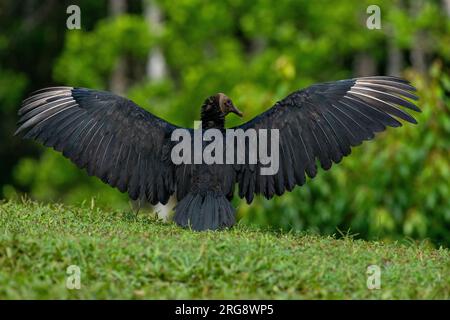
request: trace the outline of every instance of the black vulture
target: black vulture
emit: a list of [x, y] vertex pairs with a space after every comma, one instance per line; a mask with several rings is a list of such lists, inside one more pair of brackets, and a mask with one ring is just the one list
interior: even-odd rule
[[[175, 142], [170, 139], [174, 130], [180, 128], [146, 111], [128, 99], [107, 92], [75, 87], [52, 87], [37, 91], [24, 101], [18, 113], [20, 117], [16, 134], [23, 134], [23, 138], [34, 139], [60, 152], [81, 168], [122, 192], [127, 192], [132, 199], [143, 199], [152, 204], [166, 203], [172, 194], [179, 201], [175, 209], [174, 221], [179, 225], [197, 230], [213, 230], [231, 227], [235, 222], [235, 211], [230, 202], [237, 184], [239, 197], [251, 203], [255, 195], [259, 194], [269, 199], [304, 184], [306, 180], [305, 173], [312, 179], [317, 174], [317, 162], [326, 170], [351, 153], [351, 147], [373, 138], [376, 132], [402, 125], [399, 119], [416, 124], [416, 120], [400, 107], [420, 112], [419, 108], [409, 101], [418, 99], [413, 93], [416, 89], [407, 81], [400, 78], [388, 76], [373, 76], [316, 84], [301, 90], [295, 91], [255, 118], [233, 129], [279, 129], [279, 170], [272, 175], [261, 175], [258, 169], [262, 163], [218, 164], [175, 164], [170, 157]], [[201, 108], [202, 129], [216, 128], [225, 135], [225, 118], [229, 113], [242, 114], [225, 94], [219, 93], [206, 99]], [[191, 135], [195, 130], [187, 129]]]

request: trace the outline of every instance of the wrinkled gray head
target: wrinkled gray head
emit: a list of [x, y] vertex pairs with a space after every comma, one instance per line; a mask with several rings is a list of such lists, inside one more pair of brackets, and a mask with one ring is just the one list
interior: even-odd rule
[[234, 113], [240, 117], [244, 116], [243, 115], [243, 114], [240, 110], [235, 107], [231, 99], [223, 93], [218, 93], [212, 97], [220, 110], [225, 116], [229, 114], [230, 113]]

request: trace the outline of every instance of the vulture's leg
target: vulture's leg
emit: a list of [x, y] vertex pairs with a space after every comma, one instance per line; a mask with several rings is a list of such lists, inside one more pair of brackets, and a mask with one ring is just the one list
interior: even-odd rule
[[155, 211], [160, 219], [161, 219], [166, 222], [170, 219], [171, 215], [171, 213], [176, 205], [176, 198], [175, 196], [171, 196], [168, 201], [167, 204], [163, 205], [164, 204], [159, 203], [154, 206]]

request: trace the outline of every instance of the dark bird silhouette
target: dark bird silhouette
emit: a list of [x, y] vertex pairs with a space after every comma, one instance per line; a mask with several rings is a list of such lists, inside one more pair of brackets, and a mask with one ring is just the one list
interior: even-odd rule
[[[235, 211], [230, 202], [237, 184], [239, 197], [251, 203], [255, 195], [259, 194], [269, 199], [304, 184], [306, 180], [305, 172], [310, 178], [316, 177], [318, 161], [325, 171], [351, 153], [351, 148], [373, 138], [375, 134], [389, 127], [398, 127], [402, 125], [399, 119], [416, 124], [416, 120], [401, 108], [405, 108], [420, 112], [419, 108], [409, 100], [418, 100], [413, 92], [417, 89], [401, 78], [379, 76], [358, 78], [314, 85], [291, 94], [260, 115], [235, 129], [279, 129], [279, 171], [273, 175], [261, 175], [259, 169], [263, 164], [174, 164], [171, 158], [172, 147], [171, 134], [178, 127], [146, 111], [128, 99], [106, 92], [82, 88], [64, 87], [47, 88], [35, 92], [24, 101], [18, 113], [20, 117], [16, 134], [23, 134], [24, 138], [36, 140], [61, 152], [80, 168], [85, 168], [89, 175], [94, 175], [122, 192], [127, 192], [132, 199], [143, 199], [153, 204], [165, 204], [173, 193], [179, 202], [176, 207], [174, 220], [178, 225], [196, 230], [219, 229], [230, 227], [235, 223]], [[225, 118], [229, 113], [242, 114], [225, 94], [220, 93], [206, 99], [201, 108], [202, 129], [215, 128], [225, 132]]]

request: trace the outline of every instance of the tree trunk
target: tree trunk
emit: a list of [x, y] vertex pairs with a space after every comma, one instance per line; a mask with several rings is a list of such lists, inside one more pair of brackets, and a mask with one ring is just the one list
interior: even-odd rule
[[446, 13], [449, 18], [450, 16], [450, 0], [442, 0], [442, 5], [443, 9]]
[[[156, 46], [151, 49], [148, 55], [146, 72], [149, 79], [156, 81], [161, 80], [165, 78], [167, 74], [167, 70], [166, 61], [160, 46]], [[162, 19], [162, 15], [160, 10], [156, 3], [152, 0], [144, 1], [145, 8], [144, 11], [147, 22], [151, 31], [156, 35], [160, 34], [163, 27]]]
[[[123, 95], [126, 91], [127, 87], [127, 63], [125, 57], [119, 57], [117, 60], [116, 65], [112, 73], [110, 80], [109, 86], [111, 91], [117, 94]], [[127, 7], [126, 0], [109, 0], [109, 12], [110, 16], [116, 17], [126, 13]]]
[[401, 76], [401, 71], [403, 67], [403, 60], [402, 53], [395, 40], [395, 31], [390, 25], [387, 32], [388, 40], [387, 44], [388, 48], [388, 54], [387, 75], [396, 76], [398, 77]]
[[127, 5], [126, 0], [109, 0], [109, 15], [114, 17], [117, 16], [121, 15], [125, 13], [127, 9]]
[[[426, 74], [427, 72], [426, 54], [428, 50], [427, 49], [427, 42], [426, 35], [424, 30], [420, 30], [415, 33], [413, 44], [410, 55], [413, 68], [418, 72], [422, 74]], [[417, 17], [423, 7], [423, 1], [421, 0], [411, 1], [410, 8], [410, 14], [413, 18]]]
[[362, 53], [358, 53], [355, 57], [353, 68], [354, 70], [354, 75], [358, 77], [367, 76], [372, 76], [376, 74], [376, 66], [375, 61], [371, 55], [367, 53], [363, 52]]

